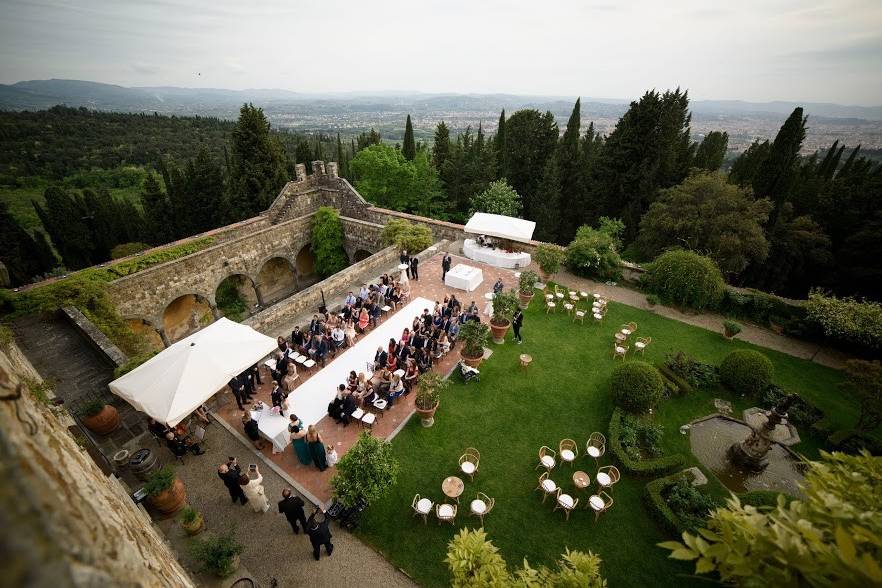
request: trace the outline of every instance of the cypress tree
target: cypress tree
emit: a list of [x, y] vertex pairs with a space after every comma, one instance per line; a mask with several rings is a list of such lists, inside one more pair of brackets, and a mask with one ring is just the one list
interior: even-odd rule
[[450, 142], [449, 129], [443, 120], [437, 124], [434, 136], [434, 140], [432, 158], [432, 163], [440, 173], [450, 154]]
[[716, 131], [712, 131], [706, 135], [697, 148], [693, 164], [697, 168], [704, 169], [710, 171], [717, 171], [722, 165], [726, 153], [728, 142], [728, 133]]
[[753, 182], [754, 194], [759, 198], [768, 197], [776, 204], [776, 208], [791, 197], [790, 191], [796, 170], [800, 150], [805, 137], [805, 125], [807, 118], [803, 114], [802, 107], [797, 107], [783, 124], [771, 145], [768, 155], [759, 168]]
[[87, 214], [80, 199], [75, 198], [61, 188], [52, 186], [44, 191], [45, 207], [33, 201], [34, 208], [44, 227], [51, 238], [62, 258], [64, 265], [70, 269], [78, 269], [92, 265], [92, 247], [91, 239], [92, 231], [86, 222]]
[[407, 117], [404, 137], [402, 149], [402, 153], [408, 161], [413, 161], [416, 155], [416, 148], [413, 129], [410, 115], [408, 113]]
[[154, 174], [148, 174], [141, 192], [141, 200], [144, 210], [147, 229], [147, 242], [157, 245], [169, 242], [175, 239], [176, 231], [176, 222], [168, 199], [162, 189], [159, 182]]
[[541, 113], [533, 108], [517, 111], [505, 124], [506, 133], [504, 155], [508, 170], [507, 181], [524, 199], [524, 218], [533, 219], [545, 204], [538, 197], [537, 188], [542, 178], [546, 162], [554, 153], [558, 138], [558, 127], [551, 112]]
[[559, 237], [561, 241], [567, 242], [573, 238], [577, 229], [584, 220], [585, 199], [582, 192], [581, 169], [581, 161], [580, 128], [581, 123], [580, 106], [580, 97], [575, 103], [564, 133], [558, 145], [556, 158], [559, 166], [560, 192], [567, 200], [568, 215], [563, 216], [559, 229]]
[[52, 269], [55, 264], [55, 259], [42, 232], [36, 231], [36, 240], [22, 228], [14, 217], [10, 214], [6, 203], [0, 200], [0, 260], [7, 268], [11, 281], [11, 285], [16, 286], [30, 282], [35, 277]]
[[537, 194], [537, 201], [542, 203], [542, 206], [537, 208], [534, 217], [536, 224], [535, 239], [555, 243], [561, 241], [560, 237], [562, 196], [561, 192], [562, 184], [559, 171], [560, 164], [554, 154], [548, 160], [545, 166], [541, 182], [538, 187]]
[[499, 119], [496, 134], [494, 138], [494, 149], [496, 153], [497, 173], [497, 177], [507, 177], [508, 171], [505, 158], [506, 146], [506, 125], [505, 110], [502, 109]]
[[228, 186], [231, 215], [236, 220], [244, 219], [266, 209], [285, 183], [285, 156], [284, 151], [278, 139], [270, 134], [270, 125], [265, 116], [263, 110], [250, 104], [244, 104], [240, 110], [240, 115], [231, 137], [230, 147], [231, 167]]

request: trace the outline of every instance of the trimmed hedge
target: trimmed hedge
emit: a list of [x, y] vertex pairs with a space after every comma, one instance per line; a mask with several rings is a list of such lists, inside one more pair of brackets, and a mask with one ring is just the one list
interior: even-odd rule
[[665, 302], [697, 309], [716, 308], [723, 298], [725, 291], [725, 283], [717, 265], [709, 258], [688, 250], [670, 250], [660, 255], [649, 265], [642, 281], [648, 291], [658, 295]]
[[678, 472], [667, 476], [658, 478], [647, 483], [645, 487], [644, 498], [648, 509], [651, 514], [657, 521], [669, 534], [679, 536], [682, 532], [686, 530], [679, 518], [668, 505], [663, 495], [664, 491], [676, 484], [679, 479], [687, 475], [682, 472]]
[[650, 364], [642, 361], [629, 361], [615, 368], [612, 375], [611, 384], [613, 399], [615, 405], [631, 413], [640, 414], [644, 413], [655, 406], [663, 396], [664, 382], [657, 369]]
[[656, 367], [664, 378], [671, 382], [681, 395], [688, 394], [693, 392], [693, 388], [686, 380], [675, 373], [663, 362], [657, 362]]
[[758, 395], [764, 391], [771, 385], [774, 372], [774, 366], [766, 356], [756, 350], [737, 350], [730, 353], [723, 359], [719, 370], [721, 383], [731, 390], [739, 394], [754, 396]]
[[647, 460], [633, 460], [623, 449], [620, 442], [620, 431], [623, 414], [621, 409], [616, 408], [613, 412], [608, 431], [608, 450], [622, 470], [632, 474], [646, 476], [663, 474], [684, 467], [686, 462], [685, 457], [681, 454], [675, 454]]

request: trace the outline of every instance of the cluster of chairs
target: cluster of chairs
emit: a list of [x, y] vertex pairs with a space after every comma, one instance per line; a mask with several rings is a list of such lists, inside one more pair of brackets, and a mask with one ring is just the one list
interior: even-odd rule
[[[434, 510], [439, 525], [443, 522], [447, 522], [453, 525], [458, 513], [459, 497], [454, 497], [455, 504], [445, 503], [435, 503], [429, 498], [416, 494], [412, 501], [412, 507], [413, 515], [422, 517], [425, 525], [429, 515]], [[468, 475], [472, 482], [480, 467], [480, 452], [474, 448], [467, 448], [458, 461], [460, 473]], [[471, 516], [478, 516], [483, 527], [484, 517], [491, 512], [495, 505], [495, 499], [482, 492], [477, 492], [474, 499], [469, 504]]]
[[[596, 293], [592, 294], [585, 291], [563, 291], [555, 284], [554, 293], [545, 293], [546, 305], [546, 314], [557, 311], [557, 307], [561, 307], [573, 317], [573, 322], [579, 320], [583, 325], [585, 316], [591, 315], [596, 323], [601, 323], [606, 313], [607, 302], [601, 295]], [[579, 303], [585, 301], [585, 307], [580, 308]], [[590, 299], [591, 303], [590, 309], [587, 304]]]
[[[634, 321], [620, 326], [619, 330], [614, 334], [613, 351], [613, 359], [620, 358], [624, 361], [631, 346], [626, 344], [631, 336], [633, 336], [637, 329], [637, 325]], [[652, 341], [651, 337], [638, 337], [633, 344], [635, 353], [639, 351], [642, 355], [646, 348]]]
[[[564, 439], [559, 442], [558, 452], [547, 446], [542, 446], [539, 451], [537, 469], [541, 468], [545, 470], [539, 478], [535, 490], [542, 492], [544, 504], [549, 496], [555, 496], [555, 505], [553, 511], [563, 510], [566, 520], [579, 504], [580, 498], [566, 492], [549, 476], [559, 463], [573, 465], [579, 456], [577, 443], [571, 439]], [[618, 468], [611, 466], [599, 467], [596, 477], [597, 491], [589, 496], [586, 508], [595, 511], [595, 522], [602, 513], [610, 509], [613, 505], [612, 488], [621, 478]], [[600, 459], [606, 452], [606, 439], [602, 433], [594, 432], [588, 438], [585, 449], [585, 455], [594, 459], [597, 466]], [[585, 486], [576, 489], [583, 490], [591, 486], [590, 478]]]

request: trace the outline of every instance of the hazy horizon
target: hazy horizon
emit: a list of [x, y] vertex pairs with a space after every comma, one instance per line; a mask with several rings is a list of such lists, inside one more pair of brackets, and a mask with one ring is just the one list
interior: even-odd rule
[[0, 26], [0, 46], [4, 55], [0, 83], [52, 78], [86, 80], [132, 87], [153, 86], [230, 89], [279, 89], [308, 94], [346, 93], [501, 94], [632, 100], [648, 89], [686, 88], [694, 100], [740, 100], [754, 102], [822, 102], [861, 106], [882, 106], [882, 3], [872, 0], [801, 0], [747, 1], [737, 6], [710, 6], [700, 0], [679, 0], [663, 5], [652, 1], [561, 3], [528, 10], [497, 0], [479, 3], [433, 1], [417, 4], [391, 0], [351, 5], [339, 0], [317, 3], [270, 0], [253, 6], [227, 1], [146, 0], [133, 4], [96, 0], [7, 0]]

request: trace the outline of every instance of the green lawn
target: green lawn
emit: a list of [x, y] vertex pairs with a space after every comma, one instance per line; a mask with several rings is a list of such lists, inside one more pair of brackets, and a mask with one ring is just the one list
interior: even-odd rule
[[[481, 365], [481, 382], [464, 385], [456, 372], [450, 392], [442, 399], [433, 428], [424, 429], [415, 417], [393, 441], [394, 451], [402, 465], [399, 481], [386, 498], [368, 508], [359, 534], [423, 586], [447, 586], [450, 580], [444, 562], [447, 544], [458, 528], [476, 526], [477, 520], [467, 515], [469, 502], [479, 490], [497, 499], [494, 511], [485, 518], [485, 530], [512, 567], [527, 557], [531, 564], [552, 564], [564, 548], [591, 550], [603, 557], [603, 572], [611, 586], [661, 586], [691, 584], [691, 566], [672, 561], [655, 544], [666, 539], [643, 505], [642, 493], [647, 480], [625, 474], [613, 493], [615, 505], [595, 523], [593, 513], [581, 509], [585, 495], [567, 523], [560, 511], [552, 513], [552, 500], [542, 505], [540, 493], [534, 491], [539, 473], [535, 468], [539, 446], [547, 445], [556, 449], [561, 438], [574, 438], [582, 450], [591, 431], [606, 433], [612, 410], [609, 382], [614, 363], [610, 356], [612, 336], [622, 322], [637, 321], [639, 335], [653, 337], [645, 359], [654, 363], [668, 353], [683, 350], [705, 362], [718, 364], [730, 350], [754, 346], [631, 307], [611, 303], [603, 325], [572, 323], [567, 314], [545, 315], [538, 296], [526, 314], [523, 330], [525, 344], [491, 345], [495, 353]], [[823, 409], [835, 425], [851, 426], [857, 418], [856, 407], [842, 399], [836, 385], [842, 379], [838, 371], [762, 348], [776, 366], [776, 383], [788, 390], [797, 390]], [[427, 527], [411, 513], [410, 503], [415, 492], [441, 502], [441, 480], [458, 471], [457, 459], [469, 445], [481, 451], [481, 467], [473, 484], [467, 479], [456, 526], [439, 526], [432, 516]], [[688, 438], [678, 433], [679, 425], [714, 411], [712, 399], [720, 394], [734, 401], [736, 413], [750, 405], [719, 390], [664, 401], [653, 418], [665, 428], [664, 451], [684, 453], [697, 465], [688, 450]], [[592, 459], [580, 456], [576, 468], [558, 467], [550, 476], [566, 490], [573, 492], [571, 473], [577, 468], [593, 473], [596, 468]], [[798, 450], [815, 457], [819, 443], [806, 433]], [[535, 358], [527, 373], [518, 367], [518, 354], [529, 353]], [[727, 493], [712, 475], [709, 492], [721, 496]], [[600, 465], [610, 465], [610, 456], [603, 457]]]

